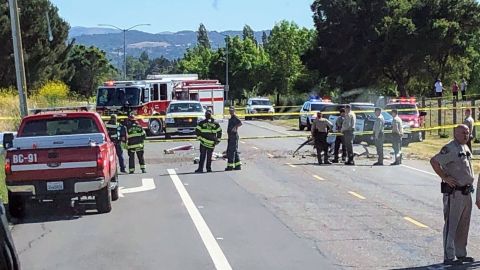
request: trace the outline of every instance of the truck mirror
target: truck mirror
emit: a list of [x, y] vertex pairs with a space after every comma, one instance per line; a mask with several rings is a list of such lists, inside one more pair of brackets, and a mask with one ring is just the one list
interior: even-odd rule
[[4, 133], [3, 136], [3, 145], [4, 149], [8, 149], [12, 147], [13, 147], [13, 143], [14, 135], [13, 133]]
[[426, 116], [427, 114], [427, 112], [423, 111], [421, 111], [420, 114], [420, 116]]

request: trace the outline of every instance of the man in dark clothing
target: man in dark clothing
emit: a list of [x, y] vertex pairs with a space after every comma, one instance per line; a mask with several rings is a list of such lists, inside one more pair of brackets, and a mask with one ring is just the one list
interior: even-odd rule
[[[334, 152], [334, 156], [333, 163], [337, 163], [339, 162], [338, 158], [340, 147], [341, 145], [342, 149], [342, 161], [345, 162], [346, 158], [346, 149], [344, 141], [344, 137], [341, 135], [337, 135], [335, 139]], [[336, 119], [335, 124], [335, 131], [340, 133], [342, 126], [345, 116], [345, 110], [346, 109], [342, 108], [338, 111], [340, 112], [340, 116]]]
[[227, 157], [228, 161], [227, 162], [227, 166], [226, 171], [237, 170], [241, 170], [241, 164], [238, 152], [238, 142], [239, 140], [238, 129], [242, 124], [242, 123], [235, 113], [235, 109], [232, 105], [229, 110], [231, 117], [229, 120], [228, 125], [227, 132], [228, 136]]
[[126, 137], [127, 144], [127, 148], [129, 159], [129, 174], [133, 174], [135, 171], [135, 153], [139, 161], [142, 173], [146, 173], [146, 167], [144, 157], [144, 141], [146, 137], [145, 131], [136, 122], [135, 117], [131, 114], [127, 122], [127, 139]]
[[0, 201], [0, 224], [1, 222], [0, 231], [0, 270], [20, 270], [20, 264], [10, 231], [7, 219], [5, 210], [2, 203]]
[[220, 126], [212, 117], [212, 112], [208, 109], [205, 114], [205, 119], [198, 123], [196, 130], [197, 139], [200, 141], [200, 155], [199, 168], [194, 172], [199, 173], [203, 173], [203, 168], [206, 160], [206, 168], [207, 172], [211, 172], [211, 164], [212, 156], [214, 148], [220, 141], [222, 134], [222, 130]]
[[110, 120], [106, 123], [106, 127], [110, 138], [115, 145], [116, 152], [118, 159], [121, 173], [126, 173], [125, 169], [125, 165], [123, 156], [123, 152], [121, 143], [121, 137], [125, 137], [125, 127], [118, 122], [117, 119], [117, 115], [113, 114], [112, 113]]

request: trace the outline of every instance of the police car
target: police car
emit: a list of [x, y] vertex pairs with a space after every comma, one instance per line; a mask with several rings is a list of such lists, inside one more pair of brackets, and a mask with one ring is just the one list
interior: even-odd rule
[[300, 111], [299, 122], [299, 130], [303, 130], [307, 127], [307, 130], [311, 130], [311, 125], [316, 118], [316, 112], [323, 112], [326, 107], [334, 104], [329, 100], [316, 99], [312, 99], [310, 100], [305, 102], [302, 107]]

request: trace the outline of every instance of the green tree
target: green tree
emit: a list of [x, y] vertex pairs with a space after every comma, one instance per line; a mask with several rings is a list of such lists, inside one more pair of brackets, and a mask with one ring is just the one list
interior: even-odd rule
[[262, 36], [262, 44], [265, 48], [267, 46], [268, 42], [268, 37], [265, 31], [263, 31]]
[[88, 47], [81, 45], [74, 46], [67, 59], [67, 65], [73, 69], [73, 76], [67, 80], [66, 80], [72, 92], [85, 97], [90, 97], [94, 95], [95, 89], [107, 79], [111, 79], [116, 76], [116, 72], [114, 68], [107, 59], [105, 52], [100, 50], [97, 48], [92, 46]]
[[[69, 26], [58, 14], [58, 9], [47, 0], [18, 0], [20, 11], [19, 15], [21, 24], [27, 85], [31, 89], [37, 88], [47, 81], [60, 79], [70, 72], [65, 64], [65, 60], [72, 46], [73, 42], [67, 43]], [[12, 37], [10, 25], [9, 9], [5, 0], [0, 5], [0, 40], [4, 41], [0, 43], [0, 78], [0, 87], [3, 86], [15, 85], [15, 71], [14, 66]], [[52, 35], [53, 39], [49, 41], [48, 27], [46, 17], [47, 12], [49, 16]]]
[[204, 79], [208, 78], [210, 73], [209, 68], [211, 61], [212, 57], [212, 53], [211, 49], [205, 47], [199, 44], [199, 45], [187, 50], [183, 58], [179, 61], [178, 66], [179, 70], [185, 73], [195, 73], [199, 75], [199, 78]]
[[245, 25], [243, 29], [243, 40], [250, 39], [255, 42], [256, 45], [257, 43], [257, 41], [256, 41], [253, 29], [248, 25]]
[[207, 30], [204, 24], [202, 23], [201, 23], [197, 32], [197, 41], [198, 45], [207, 49], [211, 49], [211, 45], [209, 39]]

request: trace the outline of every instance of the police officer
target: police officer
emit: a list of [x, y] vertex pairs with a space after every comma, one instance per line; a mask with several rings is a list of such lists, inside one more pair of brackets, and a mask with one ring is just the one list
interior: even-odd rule
[[393, 109], [392, 112], [393, 119], [392, 124], [392, 146], [394, 151], [395, 161], [390, 165], [400, 165], [402, 161], [402, 155], [401, 151], [403, 132], [403, 123], [401, 119], [398, 115], [398, 111], [395, 109]]
[[119, 123], [118, 123], [117, 119], [117, 115], [113, 114], [112, 114], [109, 121], [106, 123], [106, 127], [110, 138], [115, 145], [116, 152], [118, 159], [121, 173], [126, 173], [125, 169], [125, 165], [123, 155], [122, 144], [121, 137], [125, 137], [125, 127]]
[[222, 130], [219, 124], [212, 118], [212, 114], [211, 110], [207, 110], [205, 114], [205, 119], [199, 122], [196, 128], [196, 133], [197, 137], [200, 142], [200, 157], [199, 166], [195, 173], [203, 173], [203, 168], [206, 160], [206, 168], [207, 172], [211, 172], [211, 161], [214, 148], [220, 141], [222, 134]]
[[465, 119], [463, 123], [464, 124], [469, 128], [470, 136], [469, 134], [469, 139], [467, 143], [467, 145], [472, 153], [473, 153], [471, 143], [473, 138], [474, 120], [471, 116], [471, 111], [470, 109], [466, 109], [465, 112]]
[[327, 164], [327, 165], [331, 164], [328, 159], [328, 147], [327, 138], [329, 130], [333, 129], [333, 124], [328, 120], [322, 117], [322, 113], [317, 111], [317, 117], [313, 122], [311, 128], [312, 135], [314, 138], [317, 155], [318, 163], [322, 165], [322, 160], [321, 156], [322, 150], [324, 153], [324, 159], [323, 163]]
[[351, 107], [350, 105], [346, 105], [345, 109], [346, 113], [344, 121], [343, 120], [341, 131], [344, 137], [344, 141], [346, 148], [348, 159], [348, 161], [344, 164], [347, 165], [354, 165], [353, 141], [354, 137], [354, 133], [356, 121], [356, 117], [355, 112], [351, 111]]
[[146, 173], [146, 169], [144, 157], [144, 141], [146, 136], [145, 132], [142, 127], [138, 125], [133, 114], [130, 114], [128, 119], [126, 128], [127, 130], [127, 134], [126, 138], [127, 144], [127, 150], [129, 158], [129, 174], [133, 174], [135, 171], [135, 154], [137, 155], [142, 173]]
[[[342, 161], [345, 162], [346, 156], [346, 149], [344, 141], [344, 136], [336, 136], [335, 140], [334, 151], [334, 156], [333, 163], [337, 163], [339, 162], [338, 157], [339, 153], [340, 145], [342, 146]], [[342, 108], [338, 111], [340, 112], [340, 116], [336, 118], [335, 125], [335, 131], [340, 132], [342, 127], [345, 116], [345, 110], [346, 109]]]
[[444, 264], [449, 265], [461, 264], [464, 262], [472, 262], [475, 260], [471, 257], [467, 257], [467, 250], [466, 250], [470, 221], [472, 205], [471, 193], [473, 192], [473, 188], [474, 174], [471, 162], [471, 153], [466, 144], [469, 138], [469, 131], [467, 125], [458, 125], [454, 131], [454, 139], [443, 147], [440, 152], [430, 160], [433, 169], [442, 180], [442, 187], [444, 210], [444, 217], [445, 223], [443, 233], [444, 257]]
[[229, 112], [231, 116], [228, 123], [227, 133], [228, 135], [227, 158], [228, 158], [226, 171], [237, 170], [241, 170], [241, 164], [238, 152], [238, 142], [239, 140], [238, 129], [242, 124], [242, 123], [235, 113], [235, 109], [233, 106], [229, 108]]
[[383, 151], [384, 135], [384, 131], [385, 121], [380, 108], [375, 108], [375, 114], [377, 118], [376, 119], [373, 128], [373, 134], [377, 153], [378, 159], [378, 161], [372, 165], [379, 166], [383, 165], [384, 152]]
[[3, 203], [0, 202], [0, 269], [4, 270], [20, 270], [20, 264], [11, 234], [8, 222], [6, 216], [5, 207], [4, 209]]

